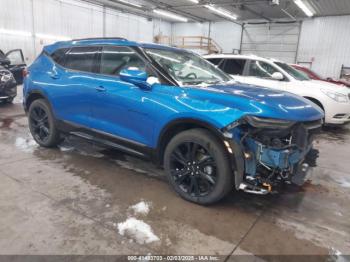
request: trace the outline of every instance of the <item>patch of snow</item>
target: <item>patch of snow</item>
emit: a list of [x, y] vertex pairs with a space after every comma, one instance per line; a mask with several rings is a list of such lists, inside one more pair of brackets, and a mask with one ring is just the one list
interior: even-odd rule
[[339, 211], [338, 211], [334, 213], [338, 216], [341, 216], [342, 218], [343, 214]]
[[341, 179], [336, 179], [336, 182], [340, 184], [340, 186], [347, 188], [350, 188], [350, 181], [345, 178], [339, 178]]
[[58, 146], [60, 150], [60, 151], [65, 152], [73, 151], [74, 149], [74, 147], [68, 146], [60, 145]]
[[135, 240], [137, 243], [141, 244], [154, 242], [159, 240], [158, 236], [156, 236], [153, 232], [151, 227], [147, 224], [141, 220], [131, 217], [132, 218], [128, 218], [125, 222], [118, 223], [118, 231], [120, 235], [129, 237], [131, 241]]
[[136, 214], [147, 215], [149, 213], [150, 209], [150, 204], [148, 202], [142, 201], [130, 207], [135, 213]]
[[105, 207], [108, 208], [110, 207], [110, 204], [106, 204]]
[[332, 247], [330, 250], [330, 254], [331, 258], [330, 261], [343, 262], [344, 262], [348, 261], [344, 255], [338, 250]]
[[22, 137], [17, 137], [15, 142], [15, 146], [21, 150], [25, 152], [32, 152], [35, 147], [37, 147], [37, 143], [31, 138], [26, 139]]

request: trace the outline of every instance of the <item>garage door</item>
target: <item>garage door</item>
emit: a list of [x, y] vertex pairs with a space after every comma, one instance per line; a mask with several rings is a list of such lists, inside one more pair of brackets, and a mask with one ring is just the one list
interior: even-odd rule
[[286, 62], [290, 63], [294, 63], [295, 61], [298, 45], [300, 27], [300, 23], [294, 23], [292, 24], [265, 24], [253, 25], [245, 24], [244, 27], [242, 39], [242, 47], [241, 45], [242, 54], [254, 54], [260, 56], [279, 59]]

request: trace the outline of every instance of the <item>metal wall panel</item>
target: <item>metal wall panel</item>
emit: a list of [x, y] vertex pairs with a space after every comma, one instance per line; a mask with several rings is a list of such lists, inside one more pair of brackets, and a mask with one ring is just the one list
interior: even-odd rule
[[232, 53], [234, 49], [240, 49], [240, 45], [242, 28], [240, 25], [230, 22], [214, 22], [211, 26], [211, 38], [213, 38], [220, 46], [223, 50], [224, 53]]
[[41, 52], [43, 46], [57, 41], [74, 38], [96, 37], [107, 36], [122, 36], [131, 40], [153, 42], [153, 36], [161, 31], [165, 35], [171, 35], [171, 24], [167, 22], [156, 19], [149, 21], [145, 18], [113, 10], [108, 8], [104, 9], [101, 5], [93, 4], [87, 2], [76, 0], [0, 0], [0, 48], [5, 52], [11, 49], [18, 48], [22, 48], [28, 63], [32, 62], [35, 57]]
[[173, 26], [173, 36], [202, 36], [207, 37], [209, 36], [213, 39], [218, 43], [225, 53], [231, 53], [233, 49], [240, 49], [241, 31], [241, 26], [234, 23], [224, 21], [226, 22], [212, 22], [209, 26], [209, 23], [175, 23]]
[[244, 27], [242, 41], [242, 46], [241, 50], [242, 54], [254, 54], [259, 56], [268, 57], [279, 59], [286, 62], [293, 63], [295, 62], [298, 46], [299, 35], [300, 27], [300, 23], [295, 23], [291, 24], [260, 24], [252, 25], [246, 24]]
[[208, 37], [209, 31], [209, 23], [174, 23], [173, 26], [173, 36], [201, 36]]
[[69, 0], [60, 1], [54, 0], [33, 0], [34, 26], [36, 36], [35, 39], [35, 53], [37, 54], [42, 50], [43, 46], [59, 40], [64, 40], [64, 38], [80, 38], [96, 36], [102, 36], [103, 32], [103, 10], [102, 6], [87, 4], [79, 1]]
[[[162, 34], [171, 34], [171, 27], [169, 23], [160, 22], [157, 20], [149, 21], [145, 18], [130, 14], [126, 14], [109, 9], [107, 9], [106, 14], [106, 36], [115, 36], [124, 37], [130, 40], [134, 41], [153, 42], [153, 36], [158, 33], [154, 32], [154, 27], [159, 27], [159, 30], [163, 30], [166, 31]], [[165, 25], [165, 28], [162, 27], [163, 24], [169, 24], [168, 29]]]
[[[30, 35], [32, 31], [32, 27], [31, 0], [1, 0], [0, 7], [0, 48], [5, 52], [12, 49], [17, 48], [23, 49], [25, 57], [28, 62], [32, 61], [33, 57], [34, 57], [33, 52], [34, 46], [33, 39]], [[10, 30], [13, 34], [2, 33], [1, 34], [2, 30]], [[22, 34], [30, 34], [26, 36]], [[14, 33], [18, 32], [18, 34]]]
[[307, 20], [303, 22], [301, 33], [297, 62], [311, 62], [311, 68], [322, 76], [327, 77], [339, 78], [342, 64], [350, 67], [350, 16], [339, 16], [337, 17], [329, 17], [315, 18], [311, 20]]

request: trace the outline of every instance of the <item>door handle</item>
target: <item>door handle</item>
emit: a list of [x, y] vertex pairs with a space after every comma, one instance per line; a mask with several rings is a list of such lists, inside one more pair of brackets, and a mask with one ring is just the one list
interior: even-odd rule
[[99, 86], [95, 88], [98, 92], [105, 92], [106, 90], [106, 88], [102, 86]]
[[55, 73], [50, 73], [50, 77], [53, 79], [57, 79], [61, 76], [59, 74]]

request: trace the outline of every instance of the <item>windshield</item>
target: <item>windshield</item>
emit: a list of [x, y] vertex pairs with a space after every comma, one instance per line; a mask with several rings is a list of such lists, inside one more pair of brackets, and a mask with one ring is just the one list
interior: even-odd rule
[[192, 53], [184, 51], [178, 51], [158, 49], [148, 48], [150, 49], [145, 49], [146, 53], [152, 57], [163, 69], [177, 81], [182, 85], [216, 84], [222, 82], [226, 82], [232, 80], [227, 74], [218, 69], [210, 63], [204, 59]]
[[310, 78], [304, 73], [296, 69], [295, 69], [287, 64], [280, 62], [275, 62], [275, 64], [282, 68], [285, 71], [290, 75], [297, 80], [303, 81], [308, 80], [310, 80]]
[[309, 69], [306, 68], [304, 69], [295, 68], [299, 71], [301, 71], [301, 72], [306, 74], [309, 78], [313, 78], [317, 80], [321, 80], [322, 78], [322, 77], [313, 71]]

